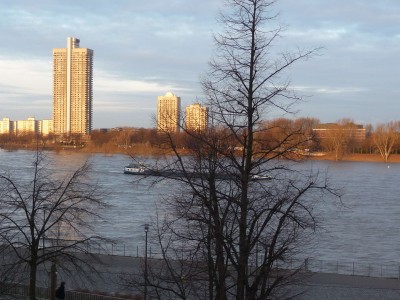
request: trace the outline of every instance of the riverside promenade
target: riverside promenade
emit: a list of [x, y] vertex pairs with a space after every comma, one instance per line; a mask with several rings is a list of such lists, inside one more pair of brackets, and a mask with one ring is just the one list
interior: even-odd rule
[[[318, 273], [305, 272], [303, 278], [299, 283], [290, 287], [294, 291], [304, 293], [295, 298], [302, 300], [311, 299], [342, 300], [375, 299], [379, 300], [386, 299], [400, 299], [400, 279], [394, 278], [382, 278], [362, 276]], [[143, 258], [121, 256], [109, 255], [97, 255], [98, 258], [101, 263], [96, 263], [97, 268], [101, 277], [93, 276], [92, 278], [82, 277], [72, 273], [72, 276], [61, 271], [58, 274], [58, 281], [67, 281], [66, 286], [67, 290], [89, 290], [95, 293], [107, 293], [111, 295], [125, 294], [134, 295], [141, 295], [143, 291], [131, 289], [125, 286], [125, 280], [129, 278], [129, 274], [137, 274], [142, 272], [143, 264]], [[43, 280], [43, 286], [48, 286]]]
[[298, 286], [299, 290], [304, 289], [304, 294], [297, 298], [303, 300], [309, 299], [344, 300], [389, 300], [400, 299], [400, 280], [396, 279], [369, 277], [334, 274], [313, 273]]

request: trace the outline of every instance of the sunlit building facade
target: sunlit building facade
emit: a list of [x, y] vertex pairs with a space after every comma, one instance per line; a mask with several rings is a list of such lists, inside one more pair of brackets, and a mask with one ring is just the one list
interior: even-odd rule
[[36, 120], [35, 117], [29, 117], [25, 120], [21, 120], [13, 121], [8, 117], [4, 117], [0, 122], [0, 134], [14, 134], [18, 136], [32, 134], [36, 135], [47, 136], [53, 132], [53, 120]]
[[323, 141], [321, 140], [331, 139], [340, 134], [342, 136], [346, 136], [353, 139], [358, 142], [363, 142], [366, 138], [366, 130], [363, 125], [350, 123], [345, 125], [341, 125], [334, 123], [327, 123], [325, 124], [321, 124], [317, 125], [317, 127], [312, 129], [315, 136], [318, 140]]
[[28, 119], [26, 120], [20, 120], [16, 121], [16, 131], [18, 135], [32, 134], [36, 134], [38, 131], [38, 121], [33, 117], [28, 117]]
[[0, 134], [8, 134], [13, 133], [14, 129], [14, 122], [9, 119], [11, 118], [5, 117], [0, 121]]
[[38, 134], [39, 132], [42, 136], [46, 136], [52, 133], [53, 133], [53, 120], [47, 119], [43, 119], [45, 120], [40, 120], [38, 126]]
[[67, 135], [74, 134], [89, 135], [92, 129], [92, 111], [93, 91], [92, 87], [93, 71], [93, 50], [85, 48], [79, 48], [80, 40], [70, 36], [67, 40], [67, 48], [57, 48], [53, 49], [53, 129], [55, 134], [60, 135]]
[[185, 116], [185, 124], [186, 130], [191, 131], [204, 131], [208, 126], [208, 108], [198, 103], [196, 103], [186, 107]]
[[170, 92], [168, 92], [163, 96], [158, 96], [157, 115], [157, 127], [158, 131], [172, 133], [180, 131], [180, 118], [181, 102], [181, 98]]

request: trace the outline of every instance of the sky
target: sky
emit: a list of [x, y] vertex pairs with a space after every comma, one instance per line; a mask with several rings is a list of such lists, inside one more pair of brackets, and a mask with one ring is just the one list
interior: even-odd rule
[[[0, 2], [0, 119], [7, 116], [12, 120], [24, 120], [33, 115], [36, 119], [50, 119], [52, 115], [52, 48], [66, 48], [67, 37], [80, 38], [80, 47], [94, 49], [93, 108], [93, 128], [106, 128], [122, 126], [151, 128], [155, 126], [154, 118], [157, 107], [157, 97], [171, 91], [182, 98], [182, 107], [204, 99], [199, 79], [208, 70], [208, 62], [213, 54], [213, 35], [221, 29], [217, 21], [218, 12], [224, 9], [224, 0], [154, 0], [150, 1], [128, 0], [19, 0]], [[400, 0], [278, 0], [273, 8], [279, 13], [276, 23], [286, 28], [275, 51], [321, 48], [317, 55], [290, 68], [288, 75], [292, 88], [305, 98], [297, 105], [295, 117], [313, 117], [325, 122], [334, 122], [343, 118], [349, 118], [360, 124], [376, 124], [400, 119], [400, 58]]]

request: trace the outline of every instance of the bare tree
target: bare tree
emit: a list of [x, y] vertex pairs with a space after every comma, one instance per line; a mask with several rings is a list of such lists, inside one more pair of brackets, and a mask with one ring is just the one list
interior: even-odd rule
[[36, 299], [36, 287], [38, 267], [46, 265], [50, 262], [68, 271], [73, 267], [79, 270], [88, 269], [93, 271], [93, 268], [81, 254], [87, 253], [90, 244], [97, 243], [103, 240], [98, 236], [94, 235], [90, 224], [93, 219], [100, 217], [98, 210], [107, 206], [102, 199], [104, 194], [99, 187], [91, 183], [87, 176], [89, 165], [85, 164], [68, 176], [64, 177], [55, 171], [51, 171], [46, 162], [45, 155], [38, 151], [32, 166], [32, 173], [26, 173], [23, 177], [17, 178], [9, 174], [0, 174], [0, 254], [3, 258], [0, 270], [13, 273], [17, 272], [20, 275], [9, 280], [29, 281], [29, 294], [31, 300]]
[[287, 150], [287, 156], [295, 157], [299, 157], [307, 152], [314, 147], [313, 130], [312, 130], [320, 121], [316, 119], [306, 118], [293, 119], [280, 118], [264, 122], [255, 134], [255, 141], [256, 147], [259, 146], [265, 150], [272, 149], [277, 145], [282, 149]]
[[[164, 300], [176, 297], [183, 299], [268, 299], [273, 296], [294, 296], [285, 287], [297, 274], [302, 264], [295, 264], [294, 270], [289, 268], [290, 261], [301, 253], [302, 245], [307, 243], [318, 224], [313, 214], [314, 203], [326, 192], [332, 192], [328, 187], [326, 181], [310, 171], [291, 168], [297, 157], [292, 155], [293, 151], [309, 140], [300, 128], [273, 124], [265, 126], [264, 119], [267, 113], [273, 110], [290, 113], [292, 105], [301, 99], [289, 87], [289, 81], [284, 79], [285, 71], [298, 61], [308, 58], [314, 54], [316, 49], [286, 53], [273, 57], [271, 51], [281, 32], [280, 28], [268, 30], [266, 26], [276, 18], [271, 12], [273, 2], [265, 0], [228, 0], [227, 13], [220, 17], [225, 31], [215, 37], [217, 49], [215, 59], [210, 62], [210, 73], [202, 81], [210, 114], [210, 128], [201, 132], [186, 131], [185, 155], [179, 150], [174, 135], [164, 132], [164, 148], [176, 156], [166, 158], [167, 172], [161, 173], [181, 183], [172, 196], [166, 198], [167, 211], [171, 212], [158, 227], [158, 238], [162, 250], [163, 260], [149, 266], [150, 270], [144, 281], [137, 277], [133, 280], [138, 285], [149, 287], [152, 295]], [[275, 133], [273, 140], [268, 137]]]
[[385, 124], [378, 124], [372, 136], [374, 143], [380, 154], [385, 162], [388, 162], [390, 156], [392, 152], [394, 147], [399, 140], [399, 136], [400, 122], [390, 122]]

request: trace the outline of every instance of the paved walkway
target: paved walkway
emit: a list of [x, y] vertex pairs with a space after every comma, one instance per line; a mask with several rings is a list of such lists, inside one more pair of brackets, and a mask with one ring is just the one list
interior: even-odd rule
[[[298, 285], [291, 287], [297, 291], [304, 293], [297, 298], [301, 300], [318, 299], [334, 300], [338, 299], [342, 300], [375, 299], [383, 300], [400, 299], [400, 279], [393, 279], [346, 275], [315, 273], [308, 273]], [[98, 266], [102, 278], [93, 277], [95, 281], [90, 281], [90, 278], [75, 276], [60, 271], [58, 275], [58, 281], [62, 280], [67, 282], [67, 289], [89, 289], [93, 291], [112, 293], [134, 293], [125, 288], [120, 284], [129, 275], [122, 275], [142, 272], [143, 264], [143, 258], [103, 255], [98, 255], [102, 264]], [[42, 286], [46, 286], [47, 278], [42, 276]]]

